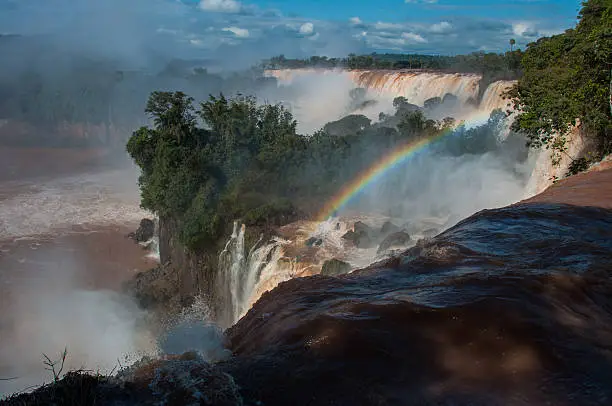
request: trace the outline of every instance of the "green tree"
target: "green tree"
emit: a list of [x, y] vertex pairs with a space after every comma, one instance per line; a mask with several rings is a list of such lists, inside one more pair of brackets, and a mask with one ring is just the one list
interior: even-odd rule
[[528, 46], [522, 60], [524, 75], [519, 81], [517, 86], [509, 93], [519, 114], [518, 114], [512, 128], [527, 135], [530, 146], [552, 148], [556, 158], [567, 149], [567, 135], [571, 128], [579, 122], [586, 134], [596, 141], [599, 156], [612, 151], [612, 122], [609, 110], [609, 94], [610, 68], [612, 64], [612, 3], [608, 0], [590, 0], [583, 3], [577, 27], [562, 34], [547, 38], [542, 38]]

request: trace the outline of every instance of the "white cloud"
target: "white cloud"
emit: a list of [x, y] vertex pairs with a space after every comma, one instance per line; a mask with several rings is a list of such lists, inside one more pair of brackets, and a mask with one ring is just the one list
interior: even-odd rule
[[360, 25], [362, 24], [362, 20], [358, 17], [353, 17], [349, 19], [349, 22], [354, 25]]
[[313, 34], [314, 30], [314, 26], [313, 23], [309, 22], [305, 22], [307, 23], [302, 24], [299, 29], [299, 33], [305, 35], [309, 35]]
[[229, 27], [226, 27], [222, 29], [222, 31], [229, 32], [233, 33], [236, 37], [243, 38], [247, 38], [251, 35], [248, 29], [241, 28], [233, 26]]
[[405, 32], [403, 33], [402, 34], [402, 38], [406, 40], [407, 43], [417, 44], [422, 43], [427, 43], [428, 41], [420, 35], [412, 32]]
[[452, 30], [452, 24], [446, 21], [442, 21], [442, 22], [435, 24], [434, 24], [429, 27], [429, 31], [435, 33], [443, 33], [448, 32], [451, 28]]
[[404, 26], [400, 24], [392, 23], [381, 22], [377, 22], [374, 26], [376, 30], [400, 30], [404, 28]]
[[535, 25], [531, 22], [517, 22], [512, 24], [512, 31], [514, 35], [519, 36], [523, 36], [532, 37], [537, 35], [537, 30], [535, 29]]
[[169, 29], [162, 27], [161, 27], [156, 30], [157, 33], [162, 34], [177, 35], [179, 31], [175, 30]]
[[200, 0], [199, 6], [202, 10], [214, 12], [233, 13], [237, 13], [241, 11], [242, 7], [241, 3], [236, 0]]

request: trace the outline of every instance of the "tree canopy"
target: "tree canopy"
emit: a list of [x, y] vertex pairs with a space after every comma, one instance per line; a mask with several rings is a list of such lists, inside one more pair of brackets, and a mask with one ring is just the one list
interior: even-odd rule
[[612, 62], [612, 2], [608, 0], [590, 0], [583, 2], [577, 27], [562, 34], [540, 39], [528, 46], [522, 59], [523, 75], [514, 89], [510, 92], [515, 108], [519, 112], [512, 128], [526, 134], [532, 146], [551, 148], [559, 153], [565, 151], [567, 142], [566, 136], [572, 127], [580, 122], [586, 134], [596, 141], [599, 156], [612, 151], [612, 120], [609, 103]]

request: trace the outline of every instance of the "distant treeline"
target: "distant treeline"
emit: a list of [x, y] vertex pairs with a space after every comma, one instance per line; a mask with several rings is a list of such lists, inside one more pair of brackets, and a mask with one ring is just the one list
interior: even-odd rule
[[501, 79], [517, 79], [521, 74], [521, 61], [523, 53], [521, 49], [503, 54], [479, 52], [466, 55], [448, 56], [434, 55], [375, 53], [364, 55], [351, 54], [345, 58], [330, 58], [323, 56], [315, 56], [305, 59], [289, 59], [282, 55], [263, 61], [262, 65], [264, 69], [332, 68], [357, 69], [384, 69], [391, 70], [414, 69], [443, 71], [463, 73], [476, 73], [495, 77]]

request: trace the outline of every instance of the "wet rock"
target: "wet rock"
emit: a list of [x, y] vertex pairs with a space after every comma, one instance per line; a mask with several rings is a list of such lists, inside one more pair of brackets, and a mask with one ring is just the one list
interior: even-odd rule
[[158, 267], [139, 273], [132, 279], [125, 284], [124, 288], [137, 302], [143, 309], [159, 311], [163, 313], [179, 309], [181, 299], [177, 294], [179, 287], [179, 282], [178, 274], [172, 270], [169, 266], [160, 265]]
[[308, 239], [307, 239], [305, 243], [306, 246], [311, 247], [315, 246], [316, 247], [322, 245], [323, 241], [321, 238], [312, 237]]
[[356, 222], [354, 226], [354, 231], [349, 231], [342, 236], [342, 238], [352, 243], [355, 247], [364, 249], [371, 248], [373, 245], [372, 229], [364, 223], [360, 222]]
[[386, 236], [400, 231], [401, 229], [390, 221], [386, 221], [381, 228], [380, 233], [381, 236]]
[[330, 260], [324, 262], [322, 268], [321, 275], [332, 276], [337, 276], [342, 275], [348, 273], [351, 269], [351, 265], [343, 261], [334, 258]]
[[160, 404], [227, 406], [236, 406], [243, 405], [243, 401], [240, 395], [239, 390], [231, 376], [218, 370], [203, 360], [200, 356], [194, 355], [194, 360], [177, 360], [165, 361], [156, 369], [154, 377], [149, 386], [156, 398], [161, 400]]
[[392, 247], [401, 246], [406, 246], [411, 241], [411, 237], [408, 233], [401, 231], [390, 234], [385, 238], [379, 246], [377, 251], [378, 253], [383, 252], [387, 250]]
[[132, 239], [137, 242], [144, 242], [148, 241], [152, 239], [155, 233], [155, 225], [154, 221], [150, 219], [145, 218], [140, 221], [139, 228], [134, 232], [129, 234], [128, 237]]
[[373, 229], [369, 226], [361, 221], [357, 221], [354, 225], [353, 230], [357, 233], [361, 233], [369, 235], [367, 236], [372, 236], [373, 234]]

